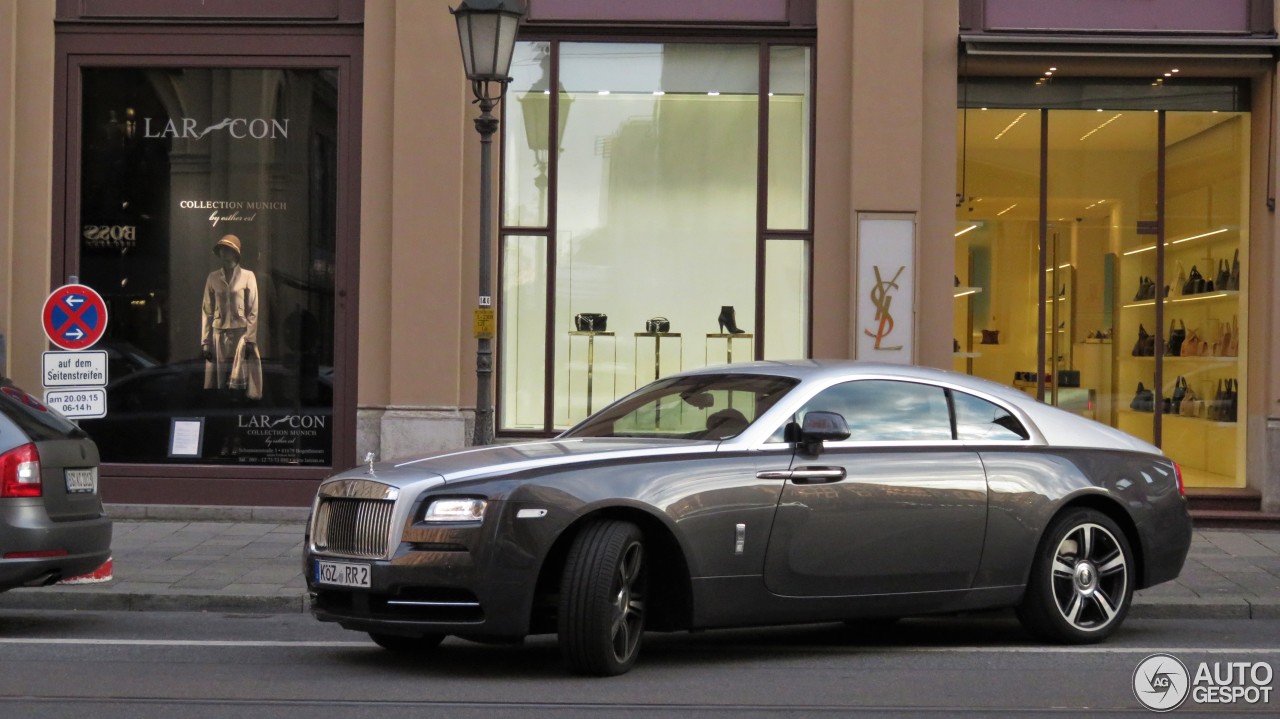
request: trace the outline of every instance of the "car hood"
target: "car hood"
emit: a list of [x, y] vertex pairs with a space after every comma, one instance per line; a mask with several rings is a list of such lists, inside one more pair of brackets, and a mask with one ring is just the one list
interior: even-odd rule
[[382, 462], [354, 468], [333, 476], [329, 481], [340, 479], [355, 479], [370, 480], [402, 489], [413, 485], [419, 489], [424, 482], [432, 484], [453, 482], [541, 469], [601, 461], [608, 461], [661, 454], [692, 454], [714, 450], [719, 442], [669, 439], [594, 438], [569, 438], [511, 444], [492, 445]]

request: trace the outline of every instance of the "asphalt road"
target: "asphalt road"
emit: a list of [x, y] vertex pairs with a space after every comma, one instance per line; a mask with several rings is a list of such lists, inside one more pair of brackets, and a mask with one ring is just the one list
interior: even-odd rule
[[[258, 719], [415, 716], [537, 719], [541, 717], [734, 717], [937, 716], [1152, 715], [1136, 699], [1132, 688], [1137, 665], [1152, 653], [1170, 653], [1194, 673], [1201, 662], [1223, 674], [1228, 665], [1242, 661], [1254, 672], [1280, 670], [1280, 620], [1131, 620], [1103, 646], [1063, 648], [1030, 642], [1008, 614], [906, 620], [888, 629], [826, 625], [647, 636], [639, 664], [629, 675], [610, 679], [580, 678], [563, 672], [553, 638], [540, 636], [515, 647], [487, 646], [450, 638], [430, 657], [408, 660], [376, 647], [363, 635], [316, 622], [307, 615], [0, 610], [0, 716], [42, 719], [51, 717], [158, 718], [252, 717]], [[1280, 709], [1280, 695], [1262, 702], [1207, 706], [1188, 701], [1170, 716], [1194, 716], [1204, 711], [1275, 716]], [[1265, 686], [1280, 687], [1276, 675]]]

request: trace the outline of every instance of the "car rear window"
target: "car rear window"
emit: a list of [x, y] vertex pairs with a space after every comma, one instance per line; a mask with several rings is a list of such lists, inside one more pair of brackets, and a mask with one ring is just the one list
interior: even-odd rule
[[0, 412], [26, 435], [30, 441], [40, 441], [70, 438], [79, 438], [87, 436], [80, 428], [55, 411], [48, 408], [39, 400], [16, 386], [6, 379], [0, 379]]

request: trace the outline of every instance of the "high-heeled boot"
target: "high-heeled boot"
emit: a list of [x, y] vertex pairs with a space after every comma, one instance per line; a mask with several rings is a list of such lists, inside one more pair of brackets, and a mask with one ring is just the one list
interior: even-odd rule
[[722, 306], [718, 319], [719, 328], [723, 334], [727, 327], [728, 333], [737, 334], [743, 333], [746, 331], [741, 329], [736, 325], [735, 310], [733, 306]]

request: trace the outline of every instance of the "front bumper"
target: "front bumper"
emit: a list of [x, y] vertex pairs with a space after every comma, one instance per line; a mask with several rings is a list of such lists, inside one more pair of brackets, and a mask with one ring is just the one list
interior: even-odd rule
[[[311, 613], [321, 621], [336, 622], [347, 629], [410, 636], [432, 633], [495, 638], [516, 638], [528, 635], [539, 570], [538, 557], [526, 549], [539, 543], [522, 541], [519, 533], [503, 532], [501, 521], [434, 525], [410, 522], [390, 559], [364, 559], [321, 551], [309, 543], [304, 556], [304, 571], [310, 595]], [[321, 583], [317, 573], [318, 561], [332, 561], [369, 567], [369, 588], [357, 588]], [[502, 516], [500, 501], [492, 506], [494, 518]]]

